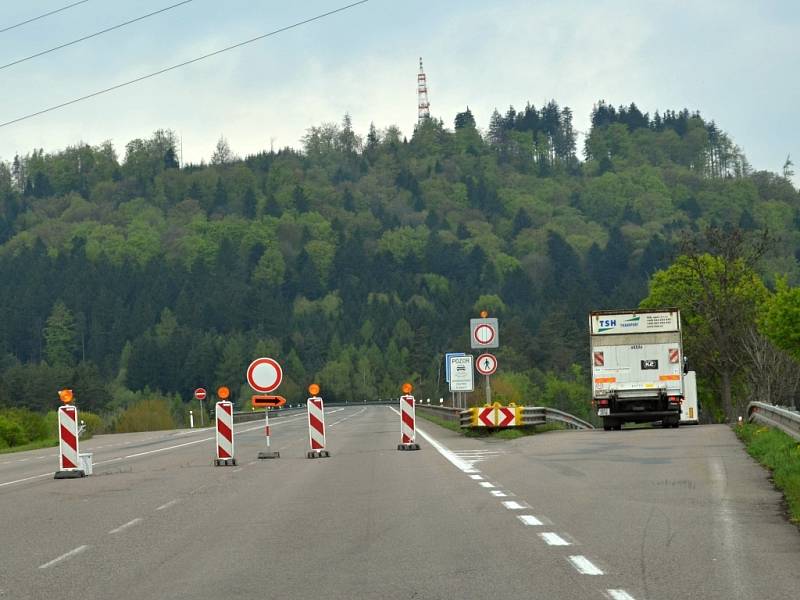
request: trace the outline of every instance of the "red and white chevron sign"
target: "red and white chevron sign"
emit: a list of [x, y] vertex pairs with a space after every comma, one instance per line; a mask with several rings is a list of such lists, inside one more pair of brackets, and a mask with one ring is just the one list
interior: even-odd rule
[[497, 406], [486, 406], [477, 408], [477, 417], [475, 425], [485, 427], [507, 427], [516, 425], [516, 408], [512, 407]]
[[405, 395], [400, 398], [401, 422], [401, 444], [410, 444], [415, 442], [415, 400], [413, 396], [409, 395]]
[[64, 471], [69, 470], [78, 470], [78, 465], [79, 444], [78, 435], [77, 407], [71, 405], [63, 405], [58, 408], [60, 460], [60, 470]]
[[324, 405], [322, 398], [318, 397], [308, 398], [307, 405], [310, 447], [312, 451], [324, 449], [326, 444], [325, 439], [325, 428]]
[[215, 408], [216, 424], [217, 460], [221, 460], [234, 459], [234, 454], [233, 412], [233, 403], [229, 401], [218, 401]]

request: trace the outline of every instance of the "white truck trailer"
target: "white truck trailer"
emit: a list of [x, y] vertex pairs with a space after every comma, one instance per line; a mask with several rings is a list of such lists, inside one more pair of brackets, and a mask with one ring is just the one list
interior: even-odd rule
[[624, 423], [661, 422], [663, 427], [678, 427], [681, 421], [681, 406], [685, 396], [684, 379], [685, 363], [683, 355], [680, 314], [677, 309], [656, 310], [602, 311], [591, 312], [589, 316], [593, 395], [593, 403], [606, 430], [620, 429]]

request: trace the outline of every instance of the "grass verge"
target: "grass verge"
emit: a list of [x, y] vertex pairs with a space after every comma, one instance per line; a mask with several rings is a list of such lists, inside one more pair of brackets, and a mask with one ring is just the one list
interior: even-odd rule
[[755, 424], [745, 424], [733, 427], [737, 435], [745, 444], [747, 452], [760, 463], [771, 471], [774, 483], [784, 494], [789, 509], [790, 519], [796, 524], [800, 525], [800, 444], [788, 435], [779, 430]]
[[421, 417], [433, 423], [449, 430], [457, 432], [461, 432], [461, 429], [459, 423], [442, 418], [435, 415], [428, 414], [423, 411], [417, 411], [416, 414]]
[[6, 454], [26, 451], [57, 446], [59, 442], [57, 439], [41, 439], [43, 440], [38, 440], [21, 445], [0, 449], [0, 454]]

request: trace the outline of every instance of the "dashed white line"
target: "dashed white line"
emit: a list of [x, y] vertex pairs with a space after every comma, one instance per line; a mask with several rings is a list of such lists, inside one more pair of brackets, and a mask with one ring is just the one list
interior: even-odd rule
[[506, 508], [510, 510], [521, 510], [527, 508], [518, 502], [514, 501], [503, 501], [502, 503], [505, 507]]
[[493, 488], [496, 486], [490, 482], [482, 481], [478, 484], [482, 487], [487, 488]]
[[483, 480], [483, 478], [482, 476], [477, 474], [472, 474], [474, 475], [470, 475], [469, 477], [474, 480]]
[[232, 473], [234, 473], [238, 472], [242, 470], [242, 467], [238, 467], [238, 468], [232, 470]]
[[518, 519], [527, 526], [540, 526], [544, 524], [536, 517], [532, 515], [518, 515]]
[[86, 545], [82, 545], [50, 561], [39, 566], [39, 569], [45, 569], [63, 561], [73, 557], [85, 551], [89, 547]]
[[24, 478], [8, 482], [0, 483], [0, 487], [2, 487], [31, 480], [49, 476], [53, 476], [53, 472], [49, 472], [47, 473], [41, 474]]
[[498, 490], [492, 490], [491, 493], [493, 496], [498, 497], [507, 497], [507, 495], [505, 492]]
[[548, 545], [553, 546], [568, 546], [572, 544], [556, 533], [552, 532], [544, 532], [539, 534], [539, 535]]
[[137, 524], [143, 520], [142, 518], [136, 518], [108, 532], [110, 534], [114, 534], [119, 533]]
[[636, 600], [624, 590], [620, 589], [608, 589], [607, 591], [609, 595], [612, 600]]
[[597, 567], [583, 555], [572, 555], [567, 558], [579, 573], [587, 575], [603, 575], [603, 571]]
[[[362, 413], [366, 410], [366, 406], [359, 411], [353, 414], [343, 418], [329, 425], [328, 427], [332, 427], [341, 423]], [[327, 414], [332, 414], [332, 413], [340, 411], [345, 409], [337, 409], [332, 411]]]
[[160, 506], [155, 509], [157, 511], [161, 511], [171, 507], [178, 503], [179, 501], [178, 499], [174, 499]]

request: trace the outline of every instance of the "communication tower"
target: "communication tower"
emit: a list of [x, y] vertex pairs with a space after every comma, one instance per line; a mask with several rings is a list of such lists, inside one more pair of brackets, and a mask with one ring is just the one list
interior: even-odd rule
[[424, 71], [422, 58], [420, 56], [420, 64], [418, 78], [418, 120], [421, 122], [430, 117], [430, 106], [428, 98], [428, 93], [426, 75]]

